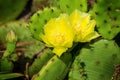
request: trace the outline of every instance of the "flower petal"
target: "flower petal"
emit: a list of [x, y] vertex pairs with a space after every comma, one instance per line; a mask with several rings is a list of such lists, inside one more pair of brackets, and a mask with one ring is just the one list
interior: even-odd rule
[[55, 47], [53, 50], [54, 53], [60, 57], [65, 51], [66, 53], [67, 48], [61, 47]]
[[87, 35], [87, 36], [83, 38], [84, 39], [80, 41], [82, 42], [90, 42], [91, 40], [96, 38], [100, 36], [97, 32], [93, 32]]

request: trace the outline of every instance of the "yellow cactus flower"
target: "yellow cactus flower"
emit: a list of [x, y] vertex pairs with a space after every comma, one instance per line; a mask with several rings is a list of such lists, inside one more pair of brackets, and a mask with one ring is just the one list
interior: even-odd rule
[[86, 13], [78, 11], [79, 10], [75, 10], [70, 16], [70, 22], [74, 29], [76, 33], [75, 36], [74, 41], [77, 42], [88, 42], [92, 40], [93, 39], [97, 38], [99, 35], [94, 29], [95, 28], [95, 24], [96, 24], [95, 20], [91, 20], [90, 17], [90, 15]]
[[73, 28], [70, 23], [69, 20], [69, 16], [66, 14], [61, 14], [60, 17], [56, 18], [57, 19], [52, 19], [49, 21], [48, 22], [44, 27], [44, 32], [45, 34], [40, 35], [41, 39], [45, 42], [48, 47], [52, 47], [54, 48], [53, 51], [56, 55], [61, 56], [61, 54], [65, 52], [68, 48], [72, 47], [73, 42], [74, 38], [74, 32]]

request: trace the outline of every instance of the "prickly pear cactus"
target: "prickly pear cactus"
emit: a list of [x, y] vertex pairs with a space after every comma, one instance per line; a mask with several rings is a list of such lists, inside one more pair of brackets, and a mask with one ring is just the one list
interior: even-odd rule
[[30, 21], [29, 25], [30, 23], [30, 30], [35, 38], [39, 40], [41, 40], [39, 35], [44, 32], [43, 31], [44, 24], [46, 24], [49, 19], [54, 18], [59, 16], [60, 12], [60, 10], [56, 8], [52, 7], [53, 8], [45, 8], [43, 11], [41, 10], [37, 12], [31, 17]]
[[76, 9], [80, 10], [81, 11], [87, 11], [87, 0], [73, 0], [75, 1], [67, 0], [51, 0], [50, 3], [51, 1], [50, 5], [53, 6], [55, 6], [61, 9], [62, 12], [65, 12], [70, 14], [72, 12]]
[[120, 19], [120, 14], [119, 16], [120, 12], [120, 9], [119, 4], [120, 6], [119, 2], [120, 4], [120, 0], [97, 0], [94, 5], [92, 10], [90, 12], [92, 16], [96, 19], [97, 23], [97, 28], [99, 32], [99, 34], [100, 32], [102, 36], [107, 39], [113, 39], [120, 31], [120, 21], [119, 23]]
[[100, 40], [96, 42], [88, 45], [87, 46], [82, 48], [82, 50], [81, 50], [79, 55], [76, 57], [69, 74], [69, 80], [111, 80], [112, 78], [113, 73], [114, 75], [114, 70], [116, 65], [120, 64], [120, 49], [116, 44], [114, 41], [102, 40]]
[[18, 16], [23, 10], [24, 9], [27, 2], [27, 0], [20, 0], [22, 1], [16, 0], [0, 0], [0, 23], [12, 20], [18, 17]]

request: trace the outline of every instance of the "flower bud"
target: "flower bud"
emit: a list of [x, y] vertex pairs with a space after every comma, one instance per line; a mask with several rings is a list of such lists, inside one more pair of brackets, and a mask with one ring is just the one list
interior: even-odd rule
[[6, 38], [7, 41], [10, 42], [16, 42], [17, 41], [17, 37], [14, 32], [13, 30], [10, 30], [7, 35]]

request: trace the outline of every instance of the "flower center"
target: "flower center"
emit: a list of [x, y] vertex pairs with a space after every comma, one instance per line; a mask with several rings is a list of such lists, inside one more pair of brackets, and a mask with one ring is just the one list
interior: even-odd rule
[[55, 36], [55, 43], [60, 44], [65, 40], [65, 39], [64, 35], [60, 33], [56, 33]]

